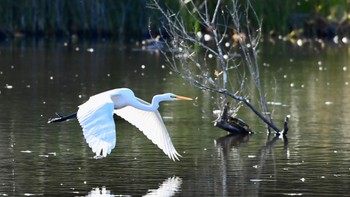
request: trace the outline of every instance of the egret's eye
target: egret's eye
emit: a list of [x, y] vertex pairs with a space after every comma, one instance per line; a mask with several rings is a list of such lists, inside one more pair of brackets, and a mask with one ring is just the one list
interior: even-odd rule
[[176, 98], [176, 96], [175, 95], [171, 95], [170, 98]]

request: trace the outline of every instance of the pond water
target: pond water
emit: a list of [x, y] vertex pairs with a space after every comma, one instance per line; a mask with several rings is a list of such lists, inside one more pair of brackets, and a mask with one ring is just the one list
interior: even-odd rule
[[[350, 123], [349, 119], [350, 99], [350, 80], [349, 47], [330, 44], [322, 45], [315, 43], [306, 44], [301, 48], [284, 43], [274, 44], [262, 43], [260, 54], [262, 84], [265, 90], [270, 109], [274, 111], [274, 120], [278, 126], [282, 125], [284, 115], [291, 114], [288, 137], [283, 139], [267, 135], [265, 127], [257, 117], [245, 107], [241, 108], [240, 115], [256, 133], [251, 136], [228, 136], [225, 132], [214, 127], [212, 122], [216, 117], [212, 114], [214, 107], [210, 93], [200, 91], [184, 82], [167, 68], [160, 53], [138, 50], [105, 41], [90, 43], [86, 42], [76, 43], [43, 40], [20, 42], [5, 42], [0, 45], [0, 196], [97, 196], [102, 194], [106, 196], [122, 195], [141, 196], [276, 196], [347, 196], [350, 188]], [[177, 150], [182, 156], [181, 161], [173, 162], [134, 127], [116, 116], [117, 146], [108, 157], [99, 160], [93, 159], [94, 155], [86, 143], [77, 120], [48, 125], [46, 121], [56, 113], [66, 114], [76, 111], [78, 106], [94, 94], [118, 87], [130, 87], [139, 98], [149, 101], [155, 93], [171, 92], [197, 99], [193, 101], [163, 102], [160, 111]]]

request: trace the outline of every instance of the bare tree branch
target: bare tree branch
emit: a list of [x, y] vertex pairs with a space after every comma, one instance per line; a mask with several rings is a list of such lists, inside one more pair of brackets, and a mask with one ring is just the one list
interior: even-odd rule
[[[241, 14], [237, 0], [230, 0], [229, 5], [227, 1], [216, 0], [214, 10], [209, 10], [209, 4], [214, 2], [206, 0], [198, 6], [192, 1], [188, 1], [180, 6], [194, 19], [195, 23], [201, 25], [202, 31], [195, 32], [196, 29], [186, 29], [189, 25], [184, 22], [180, 12], [175, 13], [168, 8], [164, 8], [160, 6], [157, 0], [153, 0], [150, 7], [157, 10], [162, 14], [163, 20], [162, 25], [171, 39], [165, 40], [167, 48], [161, 50], [171, 69], [186, 81], [198, 88], [202, 90], [214, 92], [223, 95], [221, 103], [222, 110], [227, 102], [227, 96], [237, 101], [236, 108], [237, 112], [242, 103], [249, 107], [267, 126], [273, 129], [278, 133], [280, 129], [274, 125], [268, 112], [265, 96], [261, 86], [258, 59], [258, 46], [261, 36], [261, 23], [249, 0]], [[244, 71], [246, 66], [250, 77], [259, 93], [259, 102], [261, 107], [262, 113], [257, 110], [248, 100], [246, 80], [247, 76]], [[255, 32], [253, 31], [250, 16], [254, 19], [258, 27]], [[215, 64], [209, 63], [213, 60], [217, 60]], [[240, 14], [246, 16], [241, 18]], [[252, 12], [252, 16], [248, 15]]]

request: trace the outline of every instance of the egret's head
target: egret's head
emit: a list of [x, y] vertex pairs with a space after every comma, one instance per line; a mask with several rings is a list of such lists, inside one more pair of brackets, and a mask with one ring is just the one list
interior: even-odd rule
[[156, 95], [159, 96], [160, 100], [163, 101], [170, 100], [168, 101], [175, 100], [193, 100], [193, 99], [188, 97], [176, 95], [172, 93], [164, 93], [166, 94]]

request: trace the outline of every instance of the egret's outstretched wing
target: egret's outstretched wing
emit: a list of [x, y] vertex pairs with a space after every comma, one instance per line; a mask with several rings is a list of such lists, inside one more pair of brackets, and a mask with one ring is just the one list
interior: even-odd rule
[[[120, 109], [116, 109], [115, 112], [117, 115], [123, 118], [135, 126], [141, 131], [155, 144], [171, 159], [174, 160], [176, 159], [179, 160], [178, 156], [180, 156], [175, 149], [173, 145], [170, 137], [161, 117], [158, 111], [153, 112], [151, 111], [147, 111], [141, 110], [131, 106], [127, 106]], [[139, 99], [137, 99], [141, 102], [148, 103]]]
[[80, 124], [83, 129], [84, 137], [94, 153], [98, 156], [101, 154], [105, 157], [108, 155], [115, 146], [116, 140], [115, 125], [113, 117], [114, 107], [113, 101], [107, 98], [107, 102], [106, 99], [90, 99], [85, 103], [79, 106], [79, 109], [77, 113], [77, 117]]

